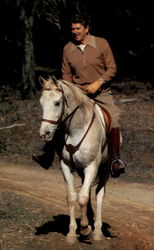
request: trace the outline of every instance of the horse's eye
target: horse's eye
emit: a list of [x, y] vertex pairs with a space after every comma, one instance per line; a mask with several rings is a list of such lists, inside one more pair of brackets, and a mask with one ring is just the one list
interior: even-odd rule
[[55, 101], [55, 106], [59, 106], [60, 104], [61, 103], [57, 101], [56, 103]]

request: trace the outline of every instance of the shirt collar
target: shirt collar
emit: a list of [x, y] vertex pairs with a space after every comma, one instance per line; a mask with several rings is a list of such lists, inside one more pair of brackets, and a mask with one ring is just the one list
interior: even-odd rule
[[[94, 48], [96, 48], [96, 44], [95, 37], [91, 35], [89, 35], [87, 44], [85, 45], [88, 45]], [[77, 47], [79, 46], [74, 43], [72, 43], [71, 50], [72, 53], [75, 49], [79, 48]]]

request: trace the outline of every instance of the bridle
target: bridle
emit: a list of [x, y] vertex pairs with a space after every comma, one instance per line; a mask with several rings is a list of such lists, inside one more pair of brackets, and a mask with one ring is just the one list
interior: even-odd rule
[[[62, 94], [63, 99], [62, 104], [62, 110], [60, 115], [57, 121], [46, 119], [42, 118], [41, 121], [47, 122], [51, 124], [54, 124], [59, 125], [61, 123], [63, 112], [64, 114], [64, 107], [65, 105], [64, 104], [66, 103], [68, 107], [67, 101], [64, 95], [64, 92], [62, 88], [56, 88], [56, 91], [63, 93]], [[43, 92], [44, 90], [48, 91], [50, 91], [53, 89], [49, 88], [43, 88]]]
[[[62, 93], [63, 100], [62, 103], [62, 109], [61, 114], [58, 120], [57, 121], [51, 120], [46, 119], [42, 118], [41, 121], [47, 122], [51, 124], [54, 124], [59, 125], [66, 122], [67, 121], [69, 117], [73, 116], [80, 106], [79, 104], [71, 113], [67, 115], [65, 119], [62, 122], [62, 117], [64, 112], [65, 102], [68, 107], [68, 105], [67, 100], [66, 100], [63, 89], [61, 88], [56, 88], [56, 91], [58, 91]], [[70, 158], [72, 165], [75, 169], [75, 165], [73, 159], [73, 155], [74, 155], [76, 151], [78, 151], [80, 146], [88, 133], [92, 125], [95, 118], [95, 113], [93, 110], [93, 114], [89, 125], [85, 133], [79, 143], [76, 145], [75, 146], [71, 144], [65, 144], [66, 150], [69, 152]], [[49, 88], [43, 88], [43, 90], [51, 91], [53, 89]], [[71, 169], [73, 172], [73, 168]], [[95, 105], [95, 101], [94, 104], [92, 105]]]
[[[61, 125], [61, 124], [66, 122], [66, 120], [73, 115], [74, 115], [74, 114], [80, 106], [79, 104], [76, 108], [75, 106], [75, 108], [70, 114], [69, 113], [63, 121], [62, 118], [62, 117], [64, 113], [65, 103], [67, 107], [69, 106], [65, 97], [64, 92], [62, 88], [56, 88], [56, 91], [63, 93], [62, 94], [63, 99], [62, 104], [62, 110], [60, 115], [57, 121], [46, 119], [42, 118], [41, 121], [47, 122], [51, 124]], [[49, 91], [53, 90], [50, 88], [43, 88], [43, 90]]]

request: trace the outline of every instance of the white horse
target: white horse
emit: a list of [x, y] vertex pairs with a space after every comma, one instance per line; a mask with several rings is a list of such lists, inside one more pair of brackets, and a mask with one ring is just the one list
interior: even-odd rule
[[[100, 107], [96, 104], [77, 87], [71, 83], [62, 80], [58, 80], [53, 76], [46, 79], [40, 77], [39, 80], [43, 88], [42, 94], [40, 100], [43, 115], [39, 133], [42, 139], [46, 141], [51, 141], [57, 129], [60, 125], [63, 130], [65, 138], [62, 153], [60, 159], [60, 164], [67, 188], [67, 200], [70, 212], [70, 217], [69, 232], [67, 235], [67, 241], [72, 243], [76, 241], [77, 237], [76, 231], [77, 229], [77, 225], [75, 217], [75, 204], [78, 200], [81, 210], [80, 234], [86, 238], [90, 235], [95, 240], [102, 240], [102, 206], [104, 195], [104, 188], [110, 172], [107, 162], [108, 162], [108, 147], [106, 135], [106, 127], [104, 118]], [[93, 185], [97, 185], [96, 190], [96, 210], [93, 233], [88, 219], [87, 212], [90, 202], [90, 193]], [[80, 191], [77, 195], [74, 185], [74, 170], [78, 173], [82, 180], [82, 185]]]

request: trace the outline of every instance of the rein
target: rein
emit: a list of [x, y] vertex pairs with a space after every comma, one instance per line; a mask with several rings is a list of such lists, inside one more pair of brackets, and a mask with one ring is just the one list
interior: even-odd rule
[[[92, 118], [88, 127], [87, 130], [78, 144], [74, 146], [75, 145], [69, 144], [65, 144], [66, 149], [70, 156], [71, 164], [72, 162], [73, 167], [75, 167], [74, 161], [73, 159], [73, 155], [74, 155], [76, 151], [78, 151], [80, 146], [81, 146], [82, 143], [89, 131], [92, 125], [95, 118], [95, 113], [93, 110], [93, 113]], [[64, 108], [65, 104], [64, 106], [65, 102], [68, 107], [68, 104], [66, 98], [65, 98], [63, 89], [57, 88], [56, 91], [58, 91], [62, 93], [63, 98], [62, 111], [60, 116], [58, 120], [57, 121], [51, 120], [46, 119], [42, 118], [41, 121], [47, 122], [51, 124], [56, 124], [58, 125], [67, 121], [67, 119], [71, 117], [71, 116], [75, 114], [75, 113], [78, 109], [80, 106], [79, 104], [64, 120], [63, 122], [62, 120], [62, 116], [64, 112]], [[43, 88], [43, 90], [51, 91], [53, 89], [49, 88]], [[95, 106], [95, 103], [94, 104]]]
[[[64, 112], [64, 106], [65, 102], [68, 108], [68, 104], [66, 98], [65, 98], [63, 89], [57, 88], [56, 91], [58, 91], [62, 93], [63, 99], [62, 109], [61, 114], [58, 120], [57, 121], [45, 119], [43, 118], [40, 120], [43, 121], [47, 122], [51, 124], [55, 124], [60, 125], [62, 123], [66, 122], [67, 119], [73, 115], [74, 115], [74, 114], [80, 106], [79, 104], [64, 120], [63, 122], [62, 120], [62, 116]], [[43, 88], [43, 90], [51, 91], [53, 89], [49, 88]]]
[[[60, 89], [61, 88], [57, 88], [56, 91], [61, 92], [63, 97], [63, 101], [61, 114], [58, 120], [57, 121], [51, 120], [46, 119], [42, 118], [41, 121], [47, 122], [51, 124], [57, 124], [57, 125], [61, 122], [62, 116], [64, 112], [64, 103], [66, 103], [68, 107], [67, 101], [64, 95], [64, 92], [62, 88]], [[53, 90], [50, 88], [43, 88], [43, 90], [49, 91]]]

